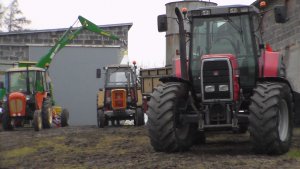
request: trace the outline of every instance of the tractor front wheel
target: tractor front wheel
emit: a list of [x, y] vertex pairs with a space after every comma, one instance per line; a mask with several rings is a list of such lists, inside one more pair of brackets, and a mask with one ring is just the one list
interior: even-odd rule
[[107, 124], [108, 126], [108, 120], [106, 118], [103, 110], [99, 109], [97, 112], [97, 124], [99, 128], [104, 128]]
[[69, 112], [67, 109], [63, 109], [61, 113], [61, 127], [65, 127], [68, 126]]
[[136, 109], [134, 121], [136, 126], [141, 126], [145, 124], [144, 119], [144, 111], [143, 113], [142, 108], [139, 107], [137, 108]]
[[249, 121], [249, 130], [251, 138], [253, 145], [253, 150], [257, 153], [262, 154], [266, 154], [279, 155], [287, 152], [291, 146], [291, 142], [293, 126], [293, 103], [292, 94], [290, 88], [287, 84], [281, 83], [276, 83], [266, 82], [257, 85], [256, 89], [254, 89], [253, 95], [251, 98], [252, 102], [249, 108], [250, 112]]
[[2, 122], [2, 126], [5, 131], [12, 130], [13, 128], [12, 122], [10, 116], [9, 118], [9, 113], [6, 106], [3, 106]]
[[44, 100], [42, 108], [42, 114], [43, 128], [51, 128], [52, 122], [52, 114], [51, 99], [47, 99], [45, 100]]
[[147, 122], [150, 140], [151, 144], [155, 151], [170, 152], [186, 151], [193, 145], [194, 139], [193, 137], [194, 131], [191, 124], [187, 123], [183, 123], [180, 117], [181, 114], [186, 113], [188, 105], [188, 90], [186, 85], [182, 83], [173, 82], [160, 85], [156, 88], [151, 96], [147, 113], [148, 117], [148, 122]]
[[35, 110], [34, 113], [33, 122], [34, 130], [36, 131], [40, 131], [42, 128], [42, 115], [40, 110]]

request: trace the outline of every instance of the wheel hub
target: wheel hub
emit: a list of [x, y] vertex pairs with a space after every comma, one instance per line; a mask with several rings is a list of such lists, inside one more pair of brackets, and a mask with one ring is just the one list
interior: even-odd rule
[[287, 104], [285, 100], [282, 100], [280, 104], [280, 106], [278, 114], [278, 130], [279, 136], [281, 141], [285, 141], [286, 140], [288, 136], [289, 126], [289, 115], [288, 108]]

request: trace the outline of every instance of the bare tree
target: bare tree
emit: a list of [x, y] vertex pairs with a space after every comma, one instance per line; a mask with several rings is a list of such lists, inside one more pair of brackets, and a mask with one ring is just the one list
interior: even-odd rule
[[9, 32], [14, 31], [18, 31], [23, 30], [23, 26], [31, 23], [31, 21], [27, 19], [27, 18], [23, 16], [23, 14], [21, 10], [19, 10], [18, 0], [13, 0], [11, 4], [8, 6], [6, 11], [5, 12], [4, 23], [7, 28], [7, 29]]

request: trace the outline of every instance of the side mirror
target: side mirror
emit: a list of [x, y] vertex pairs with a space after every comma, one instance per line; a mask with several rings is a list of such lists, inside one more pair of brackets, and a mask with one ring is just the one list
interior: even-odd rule
[[101, 78], [101, 69], [96, 69], [96, 78]]
[[4, 84], [1, 80], [0, 83], [0, 89], [4, 89]]
[[167, 15], [163, 14], [165, 15], [160, 15], [157, 17], [158, 31], [161, 32], [166, 32], [168, 30], [167, 21]]
[[274, 14], [276, 23], [285, 23], [287, 20], [287, 11], [286, 6], [275, 6], [274, 9]]

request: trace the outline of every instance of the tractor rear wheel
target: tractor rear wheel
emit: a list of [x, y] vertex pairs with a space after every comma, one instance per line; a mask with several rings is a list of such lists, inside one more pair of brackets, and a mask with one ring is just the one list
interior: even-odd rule
[[188, 150], [192, 145], [194, 141], [193, 134], [194, 134], [192, 126], [188, 123], [183, 123], [179, 116], [187, 111], [188, 103], [188, 90], [186, 85], [182, 83], [173, 82], [160, 85], [156, 88], [151, 96], [147, 113], [148, 117], [148, 122], [147, 122], [150, 140], [153, 147], [155, 151], [170, 152], [175, 152]]
[[7, 130], [12, 130], [13, 128], [12, 122], [10, 116], [9, 118], [9, 113], [6, 106], [3, 106], [2, 122], [2, 126], [4, 130], [9, 131]]
[[107, 124], [108, 126], [108, 120], [106, 118], [103, 110], [99, 109], [97, 112], [97, 124], [99, 128], [104, 128]]
[[61, 127], [65, 127], [68, 126], [69, 112], [67, 109], [63, 109], [61, 113]]
[[51, 99], [47, 99], [45, 100], [44, 100], [42, 108], [42, 114], [43, 128], [51, 128], [52, 122], [52, 112]]
[[40, 131], [42, 128], [42, 117], [41, 110], [35, 110], [34, 113], [33, 122], [34, 130], [36, 131]]
[[262, 154], [266, 154], [279, 155], [287, 152], [291, 146], [291, 142], [293, 126], [293, 103], [292, 94], [290, 88], [287, 84], [281, 83], [276, 83], [267, 82], [256, 85], [258, 86], [254, 90], [253, 95], [251, 98], [252, 103], [249, 108], [250, 111], [249, 122], [250, 123], [249, 128], [250, 135], [253, 145], [253, 150], [257, 153]]
[[143, 113], [142, 108], [138, 107], [137, 109], [136, 107], [135, 118], [134, 119], [136, 127], [137, 126], [141, 126], [145, 124], [144, 119], [144, 111]]

